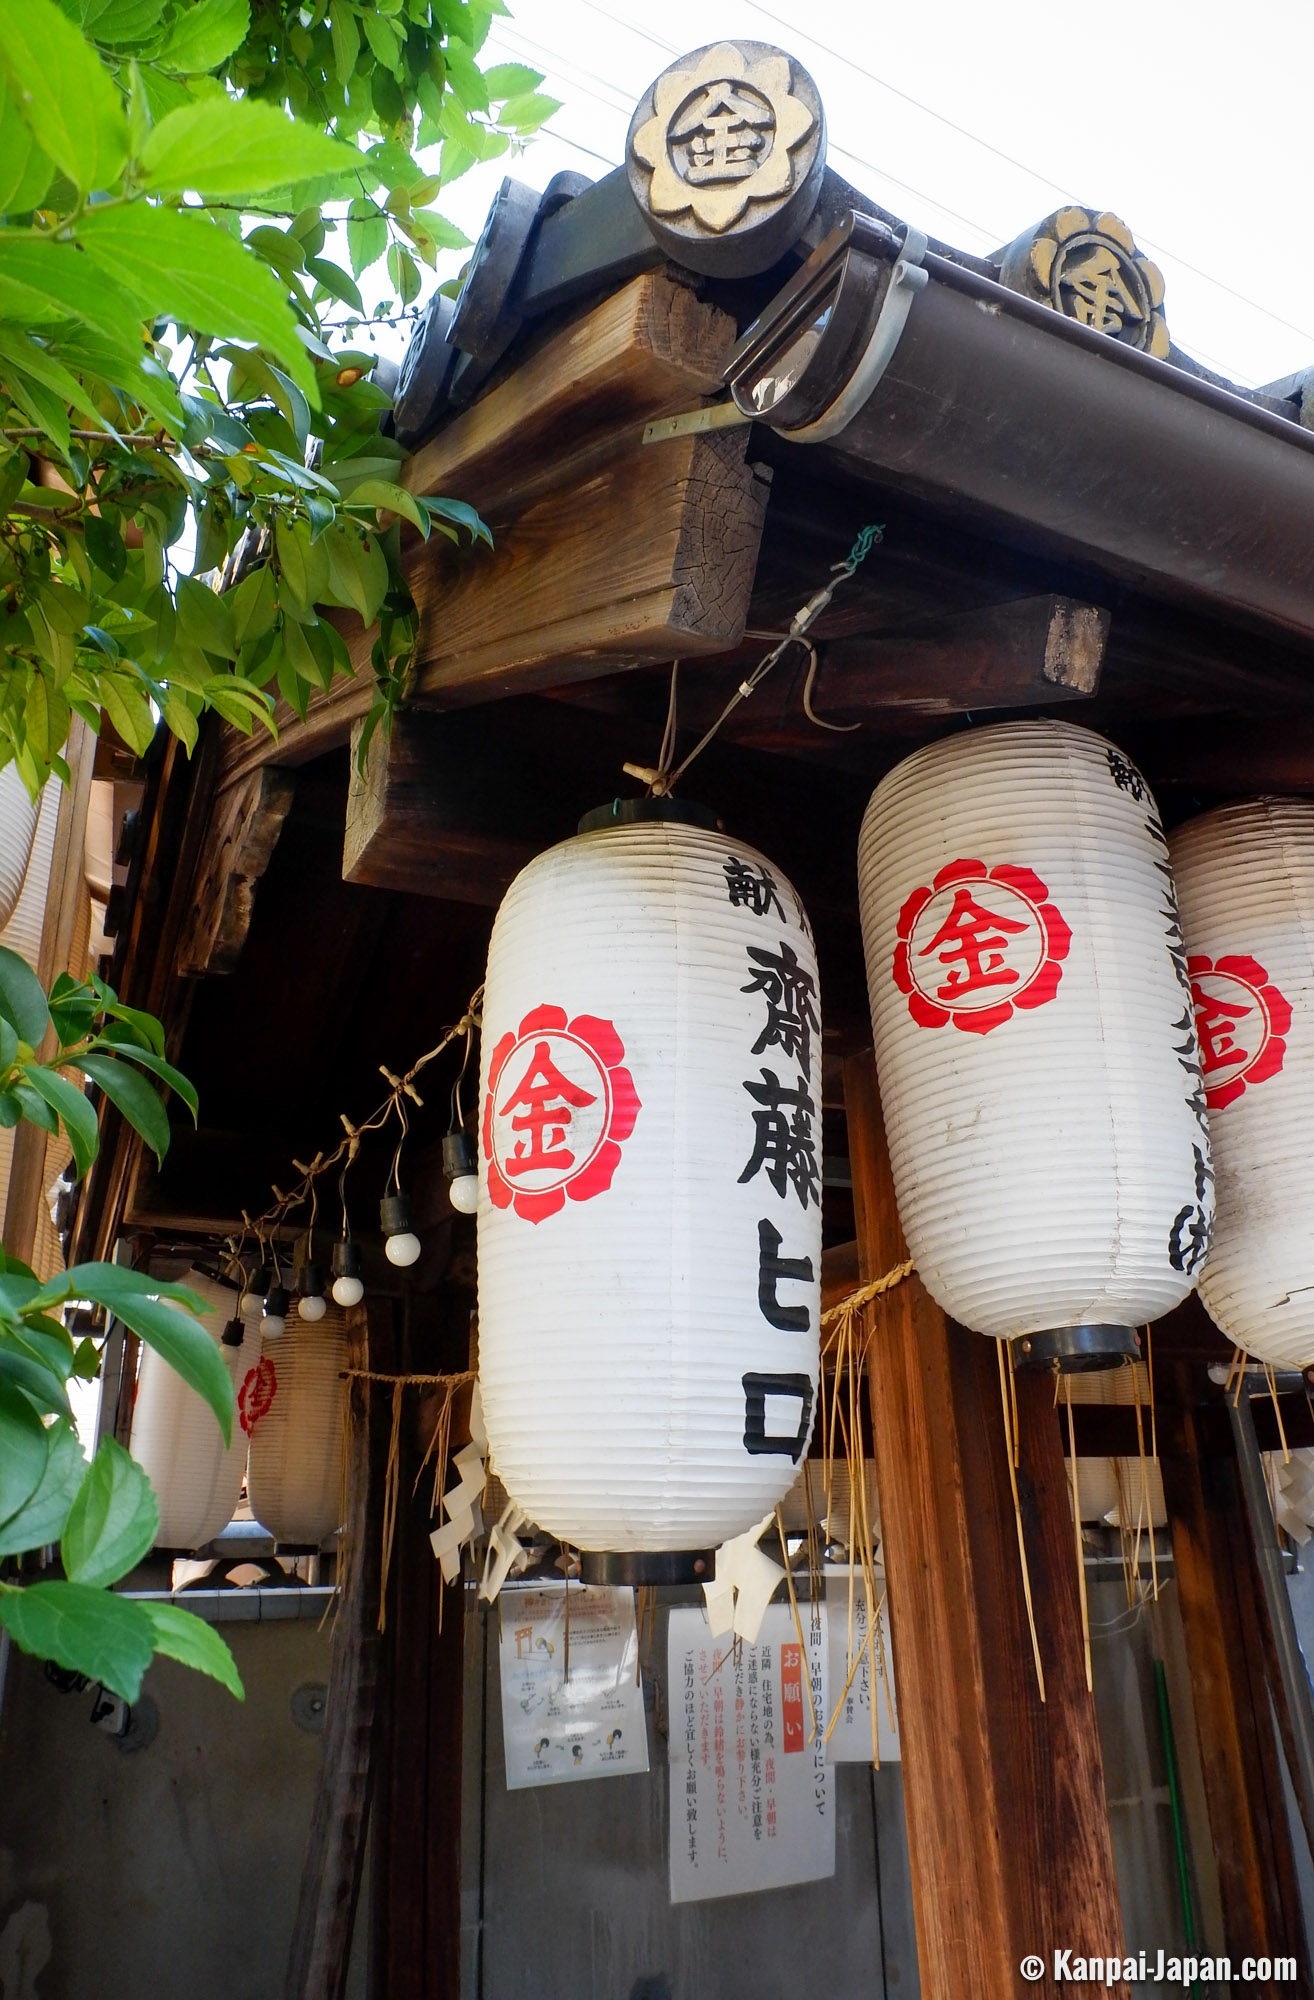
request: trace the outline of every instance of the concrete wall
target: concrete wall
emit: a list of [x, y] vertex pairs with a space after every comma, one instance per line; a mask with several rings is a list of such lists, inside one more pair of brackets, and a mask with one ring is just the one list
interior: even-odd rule
[[[167, 1660], [157, 1660], [143, 1686], [158, 1709], [158, 1733], [148, 1746], [129, 1752], [89, 1722], [91, 1693], [60, 1694], [37, 1663], [11, 1649], [0, 1729], [0, 2000], [280, 2000], [321, 1738], [297, 1726], [289, 1703], [296, 1689], [328, 1679], [328, 1634], [305, 1620], [224, 1626], [248, 1694], [240, 1705], [214, 1683]], [[350, 2000], [365, 2000], [364, 1953], [353, 1954]]]

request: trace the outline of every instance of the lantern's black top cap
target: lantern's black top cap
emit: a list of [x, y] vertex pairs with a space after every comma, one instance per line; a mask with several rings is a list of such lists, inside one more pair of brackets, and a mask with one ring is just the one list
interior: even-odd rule
[[634, 799], [614, 799], [611, 803], [588, 812], [580, 819], [577, 831], [581, 834], [616, 826], [647, 822], [663, 822], [689, 825], [713, 831], [719, 828], [718, 816], [709, 808], [673, 798], [645, 797]]

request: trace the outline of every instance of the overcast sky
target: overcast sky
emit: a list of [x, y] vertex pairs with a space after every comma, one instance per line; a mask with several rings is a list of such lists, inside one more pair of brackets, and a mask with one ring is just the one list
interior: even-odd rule
[[1235, 380], [1255, 386], [1314, 363], [1314, 259], [1310, 254], [1314, 135], [1309, 93], [1314, 16], [1309, 0], [1197, 1], [1190, 7], [1112, 0], [1097, 8], [1042, 0], [876, 7], [863, 0], [713, 0], [511, 0], [513, 18], [496, 21], [484, 59], [522, 60], [542, 70], [562, 109], [519, 161], [476, 170], [445, 192], [440, 205], [474, 237], [504, 171], [539, 187], [567, 165], [595, 176], [621, 161], [630, 112], [643, 89], [674, 56], [726, 36], [775, 42], [807, 66], [819, 88], [828, 118], [830, 163], [889, 210], [954, 244], [977, 253], [993, 250], [1060, 205], [1072, 200], [1119, 213], [1165, 272], [1167, 323], [1176, 342]]

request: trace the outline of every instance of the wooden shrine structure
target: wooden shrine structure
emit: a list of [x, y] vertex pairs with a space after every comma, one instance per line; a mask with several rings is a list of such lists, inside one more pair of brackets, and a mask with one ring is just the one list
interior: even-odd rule
[[[779, 860], [804, 896], [816, 929], [825, 997], [826, 1286], [832, 1300], [903, 1256], [872, 1059], [854, 874], [858, 823], [876, 779], [918, 744], [989, 718], [1058, 713], [1104, 732], [1146, 773], [1169, 823], [1231, 796], [1314, 788], [1314, 372], [1252, 393], [1219, 379], [1175, 346], [1163, 280], [1124, 222], [1094, 206], [1059, 210], [986, 259], [928, 240], [844, 183], [826, 163], [824, 110], [797, 62], [754, 42], [682, 57], [636, 108], [625, 162], [595, 183], [559, 175], [542, 196], [506, 181], [455, 300], [435, 298], [405, 360], [393, 414], [411, 490], [469, 501], [492, 528], [492, 547], [409, 546], [421, 641], [406, 705], [358, 770], [351, 744], [371, 700], [370, 633], [343, 621], [359, 672], [280, 720], [277, 741], [210, 724], [191, 762], [166, 738], [144, 760], [145, 798], [119, 849], [127, 863], [109, 976], [126, 999], [163, 1016], [173, 1058], [200, 1088], [201, 1129], [179, 1123], [162, 1169], [115, 1120], [71, 1219], [70, 1259], [216, 1243], [334, 1133], [342, 1105], [374, 1101], [380, 1061], [398, 1066], [459, 1017], [480, 979], [493, 911], [517, 869], [606, 799], [643, 792], [674, 695], [678, 763], [817, 592], [842, 579], [807, 635], [728, 715], [681, 788]], [[921, 1991], [931, 2000], [1015, 1993], [1022, 1957], [1061, 1944], [1100, 1955], [1122, 1937], [1100, 1743], [1083, 1671], [1062, 1414], [1045, 1378], [1019, 1380], [1020, 1490], [1048, 1699], [1035, 1686], [993, 1352], [948, 1320], [915, 1278], [891, 1295], [870, 1353], [871, 1410], [900, 1706]], [[354, 1393], [351, 1523], [362, 1553], [338, 1616], [324, 1769], [287, 1995], [339, 1994], [368, 1818], [373, 1835], [370, 1940], [378, 1991], [398, 2000], [456, 2000], [461, 1926], [462, 1593], [441, 1594], [420, 1501], [400, 1510], [384, 1634], [374, 1627], [387, 1414]], [[1284, 1781], [1294, 1734], [1221, 1393], [1207, 1369], [1231, 1354], [1194, 1301], [1154, 1331], [1158, 1432], [1224, 1937], [1232, 1955], [1296, 1955], [1310, 1990]], [[438, 1162], [448, 1111], [441, 1086], [413, 1116], [408, 1159], [424, 1255], [405, 1277], [387, 1265], [358, 1195], [373, 1367], [465, 1368], [474, 1300], [474, 1224], [450, 1211]], [[675, 111], [725, 74], [752, 97], [768, 140], [726, 158]], [[1136, 1452], [1127, 1409], [1083, 1410], [1083, 1450]], [[1283, 1398], [1291, 1442], [1314, 1439], [1305, 1398]], [[852, 574], [841, 568], [867, 526], [881, 535]]]

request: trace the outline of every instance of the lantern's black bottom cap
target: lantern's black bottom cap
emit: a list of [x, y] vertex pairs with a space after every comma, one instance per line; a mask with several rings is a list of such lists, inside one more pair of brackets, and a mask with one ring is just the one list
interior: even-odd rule
[[666, 797], [645, 797], [634, 799], [615, 799], [606, 805], [587, 812], [578, 823], [578, 833], [583, 834], [611, 827], [647, 822], [677, 823], [715, 831], [719, 824], [716, 813], [708, 808], [682, 800]]
[[686, 1585], [713, 1581], [715, 1573], [715, 1560], [713, 1551], [635, 1552], [587, 1552], [581, 1552], [581, 1581], [585, 1583], [637, 1587], [656, 1585]]
[[1105, 1371], [1142, 1359], [1141, 1337], [1135, 1328], [1104, 1324], [1088, 1324], [1043, 1331], [1019, 1337], [1012, 1342], [1015, 1364], [1018, 1368], [1056, 1370], [1061, 1373]]

